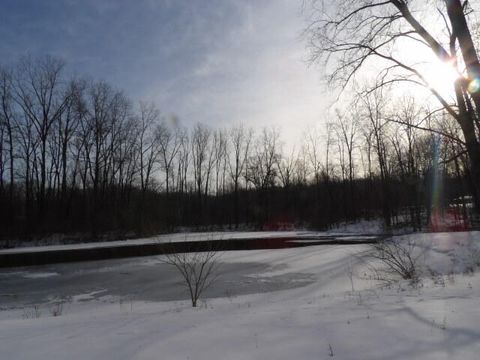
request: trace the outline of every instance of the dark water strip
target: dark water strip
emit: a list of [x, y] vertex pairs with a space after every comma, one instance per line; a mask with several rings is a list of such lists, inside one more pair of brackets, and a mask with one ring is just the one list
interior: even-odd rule
[[30, 252], [8, 253], [0, 254], [0, 267], [8, 267], [42, 265], [56, 263], [86, 261], [110, 259], [157, 255], [162, 254], [181, 252], [222, 251], [245, 250], [276, 249], [322, 245], [344, 245], [373, 243], [378, 241], [382, 236], [370, 239], [363, 239], [360, 235], [358, 240], [351, 236], [343, 240], [341, 236], [329, 237], [301, 237], [275, 238], [239, 239], [193, 241], [186, 241], [167, 243], [136, 244], [97, 248], [49, 250]]

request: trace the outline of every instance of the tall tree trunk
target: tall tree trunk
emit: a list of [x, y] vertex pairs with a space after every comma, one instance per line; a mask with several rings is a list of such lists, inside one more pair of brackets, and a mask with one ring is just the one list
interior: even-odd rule
[[[466, 146], [469, 157], [473, 186], [472, 190], [475, 203], [476, 210], [480, 211], [480, 201], [479, 197], [480, 191], [480, 147], [475, 130], [475, 116], [480, 119], [480, 91], [472, 91], [470, 94], [475, 105], [475, 112], [470, 112], [465, 104], [464, 97], [470, 96], [464, 83], [461, 89], [461, 85], [458, 81], [455, 85], [455, 90], [460, 113], [459, 122], [466, 142]], [[457, 38], [470, 82], [471, 80], [480, 81], [480, 64], [476, 50], [465, 16], [464, 10], [460, 0], [446, 0], [447, 9], [447, 13], [451, 23], [453, 36]]]

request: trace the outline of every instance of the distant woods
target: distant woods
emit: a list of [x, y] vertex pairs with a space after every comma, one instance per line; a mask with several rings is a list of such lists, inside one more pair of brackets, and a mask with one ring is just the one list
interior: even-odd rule
[[[140, 235], [171, 231], [183, 226], [200, 229], [229, 228], [281, 229], [296, 226], [327, 228], [337, 222], [382, 216], [388, 227], [402, 221], [418, 228], [427, 222], [425, 214], [431, 210], [434, 178], [442, 177], [444, 202], [468, 193], [470, 176], [468, 159], [458, 126], [444, 111], [428, 115], [410, 98], [391, 100], [378, 91], [362, 97], [344, 113], [320, 123], [321, 127], [308, 129], [300, 143], [288, 149], [282, 141], [280, 132], [277, 128], [250, 129], [241, 125], [217, 129], [198, 123], [190, 128], [184, 128], [177, 119], [163, 116], [153, 103], [134, 104], [124, 93], [104, 82], [65, 77], [64, 62], [50, 56], [36, 59], [24, 58], [13, 67], [0, 67], [0, 236], [5, 239], [30, 239], [57, 233], [78, 234], [91, 238]], [[426, 132], [421, 127], [428, 127], [435, 130]]]

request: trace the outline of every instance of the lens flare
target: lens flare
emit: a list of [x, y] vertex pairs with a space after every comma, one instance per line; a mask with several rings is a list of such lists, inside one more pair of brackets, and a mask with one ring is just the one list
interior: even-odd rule
[[436, 136], [433, 143], [433, 154], [431, 174], [431, 183], [430, 206], [431, 212], [429, 221], [429, 225], [432, 231], [439, 231], [443, 228], [443, 224], [442, 197], [443, 189], [442, 172], [440, 166], [440, 149], [441, 145], [440, 138]]
[[437, 210], [441, 208], [441, 204], [442, 200], [441, 198], [443, 189], [442, 174], [440, 166], [440, 152], [441, 142], [439, 137], [435, 137], [434, 142], [433, 163], [432, 170], [433, 174], [431, 201], [432, 201], [431, 206], [433, 210]]
[[478, 93], [480, 90], [480, 78], [478, 77], [477, 77], [473, 79], [473, 80], [469, 82], [468, 87], [468, 91], [471, 93]]

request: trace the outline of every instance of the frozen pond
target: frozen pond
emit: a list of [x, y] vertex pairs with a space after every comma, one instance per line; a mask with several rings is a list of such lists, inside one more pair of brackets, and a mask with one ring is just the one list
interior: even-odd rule
[[[164, 301], [189, 299], [188, 293], [177, 270], [169, 265], [162, 263], [160, 255], [147, 257], [57, 264], [29, 267], [20, 267], [0, 270], [0, 305], [1, 309], [19, 308], [56, 302], [111, 301]], [[293, 272], [275, 276], [262, 276], [262, 274], [282, 267], [277, 265], [274, 269], [266, 263], [258, 262], [241, 262], [233, 263], [223, 262], [220, 257], [219, 277], [214, 286], [206, 290], [204, 297], [225, 297], [280, 290], [308, 285], [315, 281], [314, 275], [307, 273]]]

